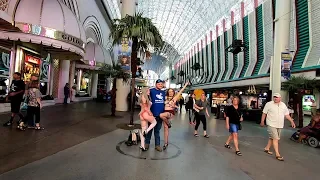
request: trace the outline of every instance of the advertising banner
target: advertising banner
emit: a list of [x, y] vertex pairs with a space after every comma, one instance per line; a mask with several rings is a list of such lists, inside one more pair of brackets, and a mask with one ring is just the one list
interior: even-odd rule
[[125, 71], [130, 71], [131, 55], [132, 50], [131, 45], [132, 47], [132, 41], [127, 38], [123, 38], [120, 43], [118, 53], [118, 62], [122, 67]]
[[291, 52], [282, 52], [281, 55], [281, 73], [283, 78], [288, 79], [291, 77], [292, 60], [292, 56]]
[[41, 60], [40, 58], [25, 54], [25, 60], [23, 74], [23, 78], [25, 82], [29, 82], [32, 74], [35, 74], [40, 75], [40, 68]]

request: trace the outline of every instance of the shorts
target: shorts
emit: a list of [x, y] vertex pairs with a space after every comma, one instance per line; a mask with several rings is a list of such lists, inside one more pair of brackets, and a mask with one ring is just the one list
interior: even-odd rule
[[269, 138], [271, 139], [275, 139], [280, 140], [281, 132], [281, 128], [277, 128], [269, 126], [268, 125], [267, 130], [269, 134]]
[[234, 124], [230, 123], [229, 126], [229, 132], [232, 133], [238, 133], [239, 127], [239, 125], [238, 124]]
[[11, 104], [11, 112], [14, 113], [20, 113], [21, 103], [20, 101], [12, 101]]

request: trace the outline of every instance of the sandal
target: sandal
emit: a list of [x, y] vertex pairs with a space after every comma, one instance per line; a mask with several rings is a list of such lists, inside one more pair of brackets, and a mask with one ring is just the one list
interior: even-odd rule
[[163, 147], [163, 150], [166, 150], [168, 146], [168, 144], [166, 142]]
[[142, 147], [143, 146], [138, 147], [143, 151], [147, 151], [147, 149]]
[[38, 130], [44, 130], [44, 128], [39, 126], [37, 126], [33, 129]]
[[209, 138], [209, 135], [205, 134], [207, 135], [205, 135], [202, 137]]
[[22, 125], [23, 126], [19, 125], [18, 124], [17, 129], [18, 129], [22, 131], [25, 131], [26, 130], [24, 126]]
[[200, 136], [198, 134], [194, 134], [195, 138], [196, 137]]
[[269, 150], [264, 149], [264, 152], [270, 155], [274, 155], [272, 154], [274, 153]]
[[235, 155], [242, 156], [242, 153], [239, 151], [234, 152], [237, 154]]
[[231, 149], [231, 146], [229, 144], [225, 144], [224, 147], [230, 149]]
[[171, 121], [168, 120], [166, 121], [165, 122], [169, 129], [170, 128], [172, 127], [172, 125]]
[[284, 158], [281, 156], [276, 156], [276, 159], [280, 161], [284, 161]]

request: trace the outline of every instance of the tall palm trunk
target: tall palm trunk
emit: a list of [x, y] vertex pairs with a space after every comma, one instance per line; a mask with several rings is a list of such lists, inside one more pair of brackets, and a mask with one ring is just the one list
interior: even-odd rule
[[302, 101], [302, 90], [297, 90], [297, 92], [292, 92], [294, 91], [289, 92], [289, 99], [292, 98], [293, 98], [293, 106], [294, 114], [298, 115], [294, 117], [297, 117], [298, 121], [298, 126], [299, 128], [303, 127], [303, 118]]
[[112, 100], [111, 103], [111, 116], [115, 116], [116, 108], [116, 93], [117, 89], [116, 88], [116, 84], [117, 78], [114, 78], [113, 81], [113, 86], [111, 92], [111, 97], [112, 95], [111, 100]]
[[299, 89], [298, 92], [297, 96], [295, 97], [297, 97], [297, 101], [295, 102], [297, 102], [298, 110], [298, 119], [299, 123], [298, 128], [302, 128], [303, 126], [303, 119], [304, 121], [303, 116], [304, 116], [302, 106], [302, 93], [304, 93], [304, 90]]
[[131, 60], [131, 70], [132, 74], [131, 85], [131, 103], [130, 101], [131, 108], [130, 117], [130, 121], [129, 125], [133, 125], [134, 112], [135, 104], [135, 85], [135, 80], [137, 69], [137, 61], [138, 41], [137, 37], [133, 37], [132, 49]]

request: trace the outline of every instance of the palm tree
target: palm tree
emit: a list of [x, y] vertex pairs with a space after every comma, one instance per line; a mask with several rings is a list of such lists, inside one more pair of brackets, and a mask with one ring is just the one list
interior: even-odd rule
[[113, 40], [113, 45], [116, 45], [120, 43], [123, 38], [129, 38], [132, 42], [131, 65], [131, 71], [132, 75], [131, 84], [132, 89], [131, 98], [131, 109], [130, 124], [128, 125], [133, 125], [134, 105], [134, 100], [135, 92], [134, 94], [135, 84], [135, 80], [137, 68], [137, 57], [138, 51], [147, 53], [145, 54], [150, 54], [148, 50], [148, 46], [152, 46], [156, 52], [162, 47], [163, 43], [162, 37], [159, 31], [149, 18], [142, 17], [142, 13], [138, 13], [133, 16], [128, 15], [121, 19], [116, 19], [112, 22], [110, 38], [114, 39]]
[[293, 96], [293, 106], [294, 110], [298, 110], [298, 117], [299, 123], [298, 127], [301, 128], [303, 127], [303, 119], [302, 100], [302, 96], [305, 92], [306, 89], [315, 89], [317, 84], [315, 80], [313, 79], [309, 79], [303, 76], [292, 76], [290, 79], [282, 84], [283, 89], [289, 91], [289, 95]]
[[120, 65], [113, 61], [111, 65], [110, 64], [106, 64], [106, 65], [100, 68], [100, 71], [105, 74], [105, 77], [108, 78], [112, 78], [112, 84], [111, 97], [111, 116], [115, 116], [116, 106], [116, 91], [117, 91], [116, 87], [116, 83], [117, 79], [122, 79], [123, 81], [123, 83], [128, 83], [128, 82], [130, 78], [130, 74], [123, 70], [121, 66], [122, 65]]

